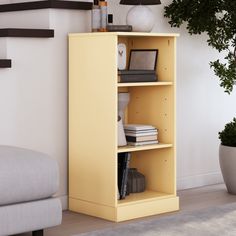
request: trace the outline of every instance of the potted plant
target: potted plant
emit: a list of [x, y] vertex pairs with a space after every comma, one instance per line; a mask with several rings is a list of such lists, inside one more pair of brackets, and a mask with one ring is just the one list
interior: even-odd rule
[[224, 130], [221, 132], [219, 132], [219, 139], [221, 140], [221, 144], [219, 150], [219, 160], [222, 173], [228, 192], [232, 194], [236, 194], [236, 118], [234, 118], [232, 122], [226, 124]]
[[172, 27], [180, 27], [184, 22], [190, 35], [197, 34], [206, 33], [208, 37], [207, 41], [208, 45], [215, 49], [224, 56], [224, 60], [220, 61], [219, 59], [215, 61], [210, 62], [210, 65], [220, 80], [220, 86], [224, 88], [226, 93], [230, 94], [231, 93], [236, 82], [236, 30], [235, 26], [236, 18], [236, 1], [228, 0], [215, 1], [205, 0], [198, 1], [180, 0], [174, 0], [167, 6], [165, 6], [165, 11], [164, 16], [169, 18], [169, 22]]

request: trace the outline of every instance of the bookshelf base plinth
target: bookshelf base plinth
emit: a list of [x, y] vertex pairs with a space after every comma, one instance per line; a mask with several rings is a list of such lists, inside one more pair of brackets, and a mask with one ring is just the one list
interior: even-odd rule
[[170, 197], [159, 199], [160, 198], [147, 200], [144, 202], [130, 202], [130, 204], [120, 204], [119, 203], [117, 207], [113, 207], [101, 205], [95, 203], [88, 202], [81, 200], [69, 198], [69, 210], [76, 212], [101, 218], [111, 221], [115, 222], [119, 222], [133, 219], [143, 217], [175, 211], [179, 210], [179, 198], [175, 196], [174, 197]]

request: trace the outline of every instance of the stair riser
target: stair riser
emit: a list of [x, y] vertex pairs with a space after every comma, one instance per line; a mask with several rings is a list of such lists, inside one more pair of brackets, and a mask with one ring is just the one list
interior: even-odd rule
[[31, 10], [27, 11], [11, 12], [6, 12], [0, 13], [0, 28], [27, 28], [40, 28], [38, 29], [45, 28], [49, 28], [50, 9], [44, 9], [35, 11]]
[[[60, 20], [62, 24], [61, 27], [66, 28], [68, 27], [73, 28], [73, 24], [77, 26], [76, 28], [80, 29], [80, 31], [86, 31], [84, 32], [90, 31], [90, 25], [91, 13], [90, 11], [58, 9], [41, 9], [43, 10], [32, 11], [34, 10], [24, 11], [23, 15], [22, 12], [10, 12], [0, 13], [0, 28], [28, 28], [49, 29], [53, 29], [54, 25]], [[61, 19], [66, 19], [64, 21]]]

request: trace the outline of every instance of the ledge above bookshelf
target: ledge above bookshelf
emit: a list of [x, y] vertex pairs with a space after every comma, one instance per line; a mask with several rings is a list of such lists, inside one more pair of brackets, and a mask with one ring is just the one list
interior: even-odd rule
[[145, 192], [139, 193], [134, 193], [129, 195], [124, 198], [126, 199], [120, 200], [118, 202], [118, 206], [122, 206], [139, 203], [152, 200], [161, 199], [165, 199], [169, 197], [174, 197], [174, 194], [172, 194], [161, 192], [159, 192], [147, 190]]
[[158, 149], [169, 148], [173, 147], [173, 145], [172, 144], [168, 144], [158, 143], [160, 144], [151, 145], [135, 146], [130, 146], [118, 147], [118, 153], [129, 152], [141, 151], [148, 150]]
[[134, 87], [149, 86], [164, 86], [173, 85], [173, 82], [165, 82], [159, 81], [161, 82], [145, 82], [129, 83], [117, 83], [117, 86], [120, 87]]

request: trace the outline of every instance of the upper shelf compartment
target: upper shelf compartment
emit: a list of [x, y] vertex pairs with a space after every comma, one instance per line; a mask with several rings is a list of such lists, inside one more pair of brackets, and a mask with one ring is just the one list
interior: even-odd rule
[[0, 4], [0, 12], [8, 12], [17, 11], [30, 10], [45, 9], [49, 8], [60, 9], [65, 9], [84, 10], [91, 10], [92, 8], [92, 4], [91, 2], [75, 1], [67, 1], [51, 0], [47, 0], [45, 1], [40, 1], [24, 2], [8, 4]]

